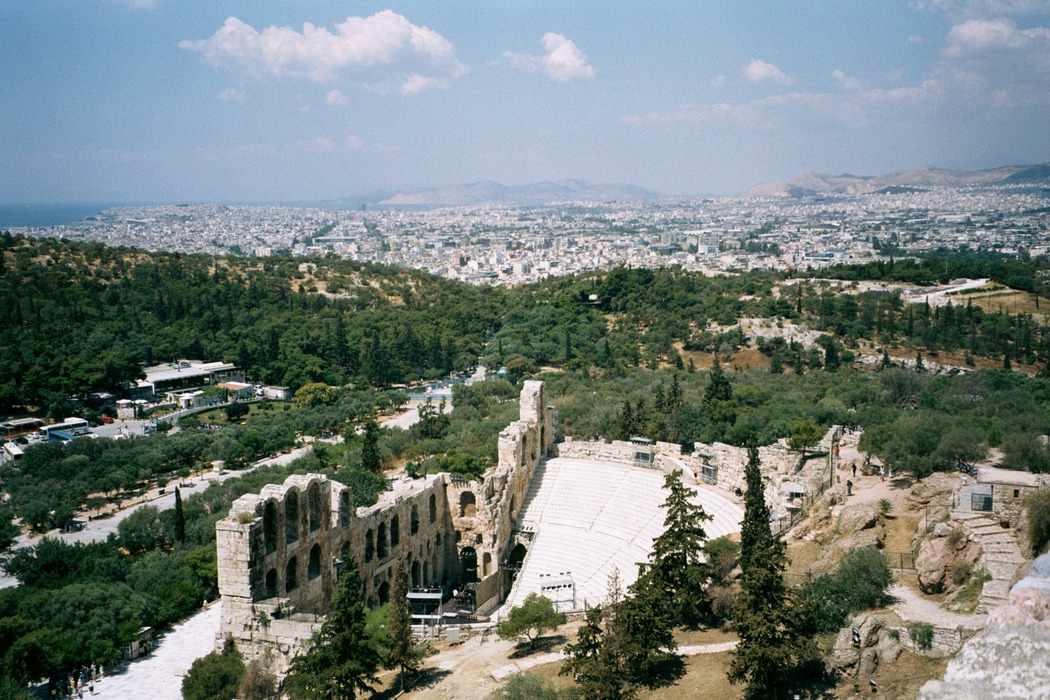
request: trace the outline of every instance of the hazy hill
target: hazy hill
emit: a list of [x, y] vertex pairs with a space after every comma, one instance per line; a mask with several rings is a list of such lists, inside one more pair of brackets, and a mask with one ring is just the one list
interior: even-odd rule
[[545, 204], [553, 202], [576, 201], [648, 200], [660, 198], [660, 194], [643, 188], [622, 184], [593, 184], [583, 180], [570, 179], [557, 182], [543, 182], [517, 186], [509, 186], [491, 181], [485, 181], [434, 188], [426, 188], [395, 193], [378, 204], [387, 206], [423, 207], [430, 206], [464, 206], [490, 203], [495, 204]]
[[1045, 182], [1050, 183], [1050, 164], [1007, 166], [975, 171], [960, 171], [926, 167], [880, 176], [873, 176], [805, 174], [788, 181], [769, 182], [754, 186], [744, 193], [743, 197], [801, 197], [819, 194], [864, 194], [882, 191], [895, 191], [890, 188], [933, 188], [1015, 184]]

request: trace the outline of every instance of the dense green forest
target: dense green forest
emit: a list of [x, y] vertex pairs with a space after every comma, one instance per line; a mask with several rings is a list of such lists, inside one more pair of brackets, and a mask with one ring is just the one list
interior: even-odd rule
[[[385, 486], [383, 466], [404, 466], [411, 475], [444, 470], [475, 477], [496, 462], [498, 432], [516, 416], [519, 379], [543, 377], [564, 434], [622, 439], [637, 434], [681, 444], [721, 441], [736, 445], [767, 444], [848, 423], [865, 429], [861, 447], [920, 477], [937, 470], [967, 467], [998, 447], [1010, 468], [1050, 472], [1050, 452], [1039, 438], [1050, 433], [1050, 336], [1041, 314], [992, 310], [964, 300], [944, 307], [905, 303], [900, 293], [843, 290], [858, 279], [929, 284], [960, 276], [986, 277], [1032, 293], [1041, 292], [1039, 263], [963, 257], [822, 271], [820, 280], [760, 272], [711, 277], [679, 270], [613, 269], [508, 289], [475, 288], [413, 272], [328, 258], [229, 259], [154, 253], [0, 234], [0, 289], [8, 303], [0, 307], [0, 412], [69, 413], [66, 396], [97, 391], [118, 392], [139, 377], [144, 363], [183, 357], [235, 362], [255, 381], [321, 388], [315, 400], [255, 405], [247, 415], [219, 417], [206, 430], [193, 418], [180, 422], [180, 430], [125, 442], [102, 439], [30, 447], [17, 465], [0, 468], [0, 486], [10, 497], [0, 508], [0, 521], [20, 516], [26, 529], [42, 531], [78, 512], [134, 496], [148, 486], [184, 478], [216, 459], [235, 469], [296, 444], [297, 435], [342, 434], [343, 445], [317, 444], [312, 456], [289, 467], [260, 469], [186, 499], [180, 526], [173, 511], [141, 510], [109, 541], [78, 547], [47, 540], [14, 556], [6, 567], [23, 585], [0, 594], [0, 698], [12, 697], [24, 683], [62, 673], [73, 664], [110, 660], [139, 625], [168, 625], [215, 595], [214, 526], [236, 497], [299, 471], [323, 472], [352, 486], [359, 505], [372, 503]], [[377, 429], [371, 419], [403, 402], [404, 393], [382, 389], [412, 379], [439, 377], [479, 362], [508, 370], [506, 380], [456, 387], [451, 415], [429, 406], [411, 431]], [[750, 338], [740, 321], [750, 318], [821, 332], [813, 344], [782, 337]], [[980, 370], [957, 375], [929, 373], [920, 360], [956, 352]], [[0, 532], [0, 547], [14, 536], [10, 525]], [[878, 362], [855, 362], [864, 353]]]
[[231, 361], [246, 369], [254, 380], [297, 387], [316, 380], [336, 385], [357, 380], [380, 386], [421, 377], [441, 377], [475, 362], [488, 336], [499, 327], [502, 292], [453, 283], [418, 272], [340, 260], [279, 257], [256, 260], [156, 253], [47, 239], [28, 239], [0, 233], [0, 334], [0, 411], [22, 406], [47, 408], [69, 395], [116, 389], [140, 377], [143, 363], [188, 358]]

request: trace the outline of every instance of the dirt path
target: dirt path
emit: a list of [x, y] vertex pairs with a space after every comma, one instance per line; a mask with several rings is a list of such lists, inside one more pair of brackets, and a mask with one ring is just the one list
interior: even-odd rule
[[987, 618], [985, 614], [963, 615], [944, 610], [934, 601], [928, 599], [904, 585], [900, 583], [894, 583], [887, 592], [896, 600], [891, 607], [904, 621], [926, 622], [936, 627], [976, 629], [983, 628]]

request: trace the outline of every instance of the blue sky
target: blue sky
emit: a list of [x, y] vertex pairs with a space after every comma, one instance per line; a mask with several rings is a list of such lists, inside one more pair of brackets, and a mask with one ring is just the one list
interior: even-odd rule
[[533, 0], [385, 2], [166, 0], [4, 0], [0, 13], [0, 203], [96, 201], [117, 202], [285, 202], [335, 198], [372, 191], [494, 180], [507, 184], [574, 178], [635, 184], [673, 195], [737, 193], [752, 185], [811, 172], [879, 175], [925, 165], [963, 169], [1050, 161], [1050, 2], [1037, 0], [761, 1], [540, 2]]

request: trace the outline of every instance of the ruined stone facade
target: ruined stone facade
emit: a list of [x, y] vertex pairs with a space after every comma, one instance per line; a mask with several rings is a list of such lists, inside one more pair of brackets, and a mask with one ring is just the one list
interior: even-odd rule
[[398, 558], [405, 557], [412, 587], [475, 583], [479, 611], [494, 608], [506, 594], [510, 580], [508, 565], [515, 546], [513, 524], [538, 463], [551, 451], [555, 436], [556, 410], [545, 405], [542, 381], [525, 381], [520, 396], [520, 417], [499, 435], [499, 465], [479, 482], [459, 479], [446, 474], [398, 481], [371, 507], [355, 509], [350, 488], [317, 474], [290, 476], [283, 484], [265, 486], [261, 493], [242, 496], [233, 504], [229, 516], [216, 524], [222, 618], [219, 638], [233, 640], [248, 660], [265, 657], [280, 674], [318, 625], [330, 603], [340, 567], [352, 558], [359, 568], [369, 602], [380, 605], [389, 599], [393, 567]]

